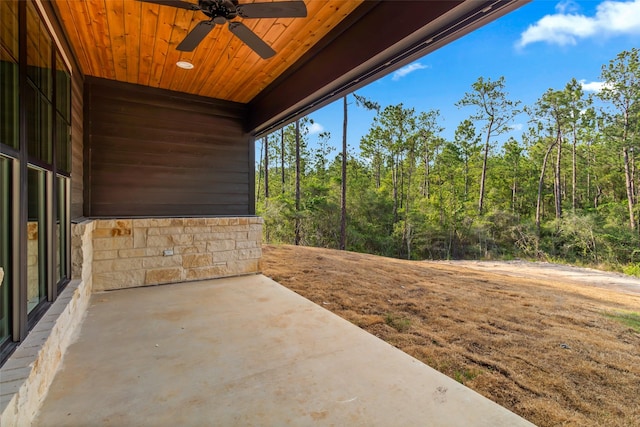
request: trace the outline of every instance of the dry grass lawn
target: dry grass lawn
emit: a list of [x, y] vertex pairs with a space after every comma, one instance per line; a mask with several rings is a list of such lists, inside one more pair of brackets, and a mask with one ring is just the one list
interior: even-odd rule
[[[515, 277], [440, 263], [405, 261], [363, 254], [305, 247], [265, 245], [262, 272], [278, 282], [342, 317], [540, 426], [640, 426], [640, 329], [633, 322], [640, 310], [640, 295], [600, 288], [588, 287], [577, 283]], [[630, 322], [624, 324], [615, 317], [625, 313], [632, 313]]]

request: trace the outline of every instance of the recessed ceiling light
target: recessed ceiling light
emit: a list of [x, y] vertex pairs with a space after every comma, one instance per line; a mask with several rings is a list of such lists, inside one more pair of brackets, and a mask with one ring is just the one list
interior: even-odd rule
[[175, 64], [180, 68], [189, 70], [194, 68], [194, 65], [191, 63], [187, 61], [179, 61]]

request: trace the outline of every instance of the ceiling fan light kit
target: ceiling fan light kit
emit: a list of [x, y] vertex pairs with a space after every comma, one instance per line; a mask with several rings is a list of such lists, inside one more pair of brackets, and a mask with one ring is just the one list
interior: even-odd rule
[[247, 26], [239, 21], [233, 21], [238, 17], [245, 19], [278, 18], [292, 18], [307, 17], [307, 12], [305, 2], [300, 0], [239, 4], [237, 0], [198, 0], [198, 4], [177, 0], [138, 0], [146, 2], [205, 13], [204, 14], [209, 18], [198, 23], [177, 47], [177, 50], [188, 52], [193, 51], [215, 26], [228, 23], [228, 29], [232, 33], [264, 59], [274, 56], [276, 52]]
[[186, 70], [190, 70], [194, 68], [194, 66], [191, 62], [185, 61], [178, 61], [176, 64], [178, 67]]

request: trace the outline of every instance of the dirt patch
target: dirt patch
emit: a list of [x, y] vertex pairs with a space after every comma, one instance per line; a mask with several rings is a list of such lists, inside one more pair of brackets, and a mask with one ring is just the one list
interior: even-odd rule
[[640, 333], [616, 319], [617, 314], [640, 312], [640, 297], [633, 282], [622, 284], [628, 288], [621, 289], [599, 278], [593, 287], [572, 276], [553, 275], [547, 269], [536, 274], [525, 272], [523, 264], [507, 271], [497, 263], [486, 266], [451, 263], [405, 261], [363, 254], [305, 247], [266, 245], [264, 249], [263, 273], [278, 282], [353, 323], [540, 426], [621, 426], [640, 425]]

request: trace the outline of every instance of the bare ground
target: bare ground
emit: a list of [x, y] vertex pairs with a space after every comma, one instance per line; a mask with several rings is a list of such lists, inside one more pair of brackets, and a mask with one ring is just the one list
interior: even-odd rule
[[305, 247], [264, 245], [263, 265], [264, 274], [362, 328], [540, 426], [640, 426], [640, 333], [612, 318], [619, 313], [640, 312], [640, 282], [618, 275], [577, 269], [527, 263], [426, 262], [406, 261], [356, 253]]

